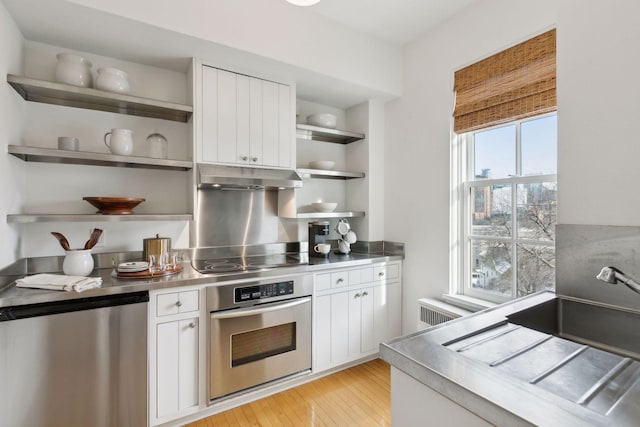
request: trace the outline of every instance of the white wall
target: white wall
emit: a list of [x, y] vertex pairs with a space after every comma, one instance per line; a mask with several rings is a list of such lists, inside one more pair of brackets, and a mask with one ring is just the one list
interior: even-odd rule
[[[7, 145], [14, 144], [19, 140], [25, 114], [25, 107], [22, 99], [7, 83], [0, 84], [0, 154], [0, 217], [0, 268], [13, 262], [21, 256], [21, 244], [19, 236], [19, 230], [14, 226], [8, 225], [5, 219], [7, 214], [18, 210], [22, 202], [21, 188], [24, 184], [24, 163], [13, 156], [7, 155]], [[22, 63], [22, 36], [2, 3], [0, 1], [0, 75], [4, 79], [7, 73], [20, 74]]]
[[388, 103], [386, 111], [385, 160], [385, 239], [405, 243], [406, 257], [403, 268], [403, 333], [415, 331], [417, 314], [416, 299], [423, 297], [437, 297], [449, 290], [450, 146], [451, 115], [453, 104], [453, 74], [455, 70], [524, 40], [556, 24], [557, 1], [551, 0], [535, 1], [515, 0], [486, 0], [469, 8], [426, 35], [405, 47], [404, 58], [404, 96]]
[[637, 20], [640, 15], [640, 3], [636, 0], [590, 1], [564, 0], [559, 2], [558, 59], [558, 122], [559, 126], [558, 187], [558, 222], [565, 224], [640, 225], [640, 193], [637, 186], [640, 181], [640, 143], [637, 136], [640, 113], [640, 50], [638, 46], [640, 39], [640, 27]]
[[[283, 0], [190, 0], [177, 2], [162, 2], [161, 7], [155, 0], [69, 0], [74, 3], [128, 18], [247, 52], [323, 74], [341, 80], [391, 94], [400, 94], [402, 89], [401, 72], [401, 52], [396, 46], [345, 27], [337, 22], [299, 7], [291, 6]], [[217, 58], [205, 58], [213, 61]], [[328, 92], [333, 88], [325, 88]]]

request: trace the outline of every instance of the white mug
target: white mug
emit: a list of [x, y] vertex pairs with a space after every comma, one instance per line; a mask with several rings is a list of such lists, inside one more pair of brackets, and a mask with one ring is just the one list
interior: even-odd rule
[[62, 150], [66, 150], [77, 151], [79, 147], [79, 142], [78, 138], [74, 137], [62, 136], [63, 137], [58, 137], [58, 148]]
[[348, 254], [351, 250], [350, 249], [350, 244], [346, 241], [341, 239], [339, 240], [338, 241], [338, 247], [340, 252], [344, 254]]
[[356, 233], [351, 230], [350, 229], [343, 237], [343, 238], [347, 243], [352, 244], [356, 243], [357, 239]]
[[325, 255], [329, 253], [331, 249], [331, 245], [327, 243], [319, 243], [314, 246], [314, 251], [317, 253], [325, 254]]
[[[123, 129], [113, 128], [111, 132], [107, 132], [104, 136], [104, 141], [105, 145], [109, 148], [112, 154], [121, 155], [130, 155], [133, 150], [133, 132], [127, 129]], [[109, 142], [107, 139], [107, 135], [111, 135]]]
[[346, 235], [350, 230], [350, 224], [344, 219], [340, 219], [336, 227], [336, 231], [341, 235]]

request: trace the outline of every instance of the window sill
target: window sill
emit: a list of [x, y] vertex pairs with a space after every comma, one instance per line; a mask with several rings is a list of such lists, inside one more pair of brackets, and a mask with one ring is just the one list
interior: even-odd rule
[[498, 304], [477, 298], [472, 297], [459, 294], [443, 294], [442, 299], [448, 303], [455, 306], [472, 312], [476, 312], [484, 309], [494, 307], [498, 305]]

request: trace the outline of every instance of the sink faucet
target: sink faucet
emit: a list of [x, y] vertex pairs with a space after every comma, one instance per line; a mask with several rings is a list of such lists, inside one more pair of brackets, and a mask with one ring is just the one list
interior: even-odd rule
[[640, 294], [640, 285], [630, 278], [626, 277], [622, 272], [614, 267], [608, 266], [604, 267], [596, 277], [597, 279], [611, 284], [615, 284], [619, 282], [623, 283], [635, 292]]

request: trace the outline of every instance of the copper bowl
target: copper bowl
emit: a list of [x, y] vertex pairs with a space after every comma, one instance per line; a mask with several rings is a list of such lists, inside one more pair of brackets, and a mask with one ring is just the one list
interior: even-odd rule
[[133, 210], [131, 210], [146, 199], [142, 198], [107, 197], [83, 197], [83, 199], [99, 209], [96, 213], [108, 215], [128, 215], [133, 214]]

